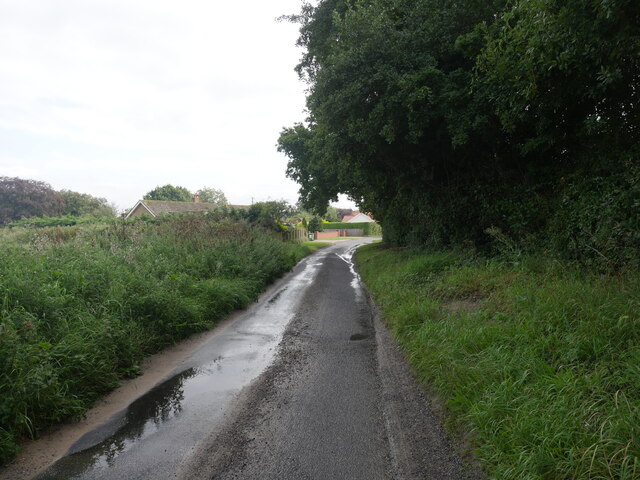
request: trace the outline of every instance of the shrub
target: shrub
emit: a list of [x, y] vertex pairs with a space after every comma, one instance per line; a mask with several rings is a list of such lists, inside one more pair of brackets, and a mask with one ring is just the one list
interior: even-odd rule
[[624, 266], [637, 269], [640, 265], [640, 168], [629, 166], [626, 171], [614, 174], [584, 176], [576, 175], [563, 179], [564, 187], [558, 202], [558, 207], [551, 224], [549, 236], [554, 250], [568, 258], [577, 259], [586, 264], [616, 268]]
[[89, 215], [82, 216], [65, 215], [57, 217], [40, 217], [24, 218], [7, 224], [6, 226], [11, 228], [22, 227], [35, 227], [39, 228], [61, 226], [68, 226], [94, 224], [102, 224], [115, 221], [114, 217], [97, 217]]
[[135, 374], [142, 357], [195, 332], [208, 329], [225, 314], [247, 305], [271, 282], [293, 266], [308, 250], [304, 244], [288, 244], [275, 239], [272, 235], [243, 222], [213, 219], [202, 215], [182, 215], [146, 221], [140, 220], [112, 222], [98, 226], [3, 230], [4, 241], [0, 246], [0, 461], [5, 462], [15, 453], [19, 439], [26, 437], [35, 438], [46, 427], [66, 419], [81, 416], [98, 396], [113, 388], [121, 377]]
[[365, 236], [382, 236], [382, 229], [380, 225], [376, 222], [347, 223], [339, 222], [328, 222], [323, 224], [323, 229], [363, 229]]
[[518, 262], [474, 256], [468, 252], [395, 249], [370, 244], [357, 250], [356, 259], [359, 271], [383, 312], [386, 321], [414, 368], [418, 379], [428, 384], [448, 408], [448, 425], [473, 434], [473, 449], [483, 462], [489, 478], [538, 479], [556, 478], [589, 479], [601, 478], [636, 479], [640, 470], [640, 409], [637, 400], [640, 394], [640, 318], [638, 307], [640, 276], [636, 270], [613, 275], [602, 275], [547, 257], [521, 255]]

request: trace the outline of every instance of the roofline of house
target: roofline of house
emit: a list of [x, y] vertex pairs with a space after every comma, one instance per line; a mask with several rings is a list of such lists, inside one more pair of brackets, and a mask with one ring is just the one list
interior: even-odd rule
[[125, 218], [126, 219], [128, 219], [132, 213], [136, 210], [139, 205], [141, 205], [148, 211], [151, 216], [155, 218], [156, 214], [141, 200], [139, 200], [129, 212]]

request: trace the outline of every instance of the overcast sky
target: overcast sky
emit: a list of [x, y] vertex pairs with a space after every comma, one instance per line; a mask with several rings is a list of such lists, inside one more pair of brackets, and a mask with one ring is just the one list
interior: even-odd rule
[[[283, 199], [296, 202], [298, 185], [285, 177], [286, 158], [274, 148], [281, 128], [304, 119], [304, 85], [293, 70], [302, 52], [295, 47], [299, 26], [274, 20], [280, 15], [299, 12], [300, 0], [252, 0], [243, 2], [138, 0], [0, 0], [0, 175], [35, 179], [48, 182], [56, 189], [69, 189], [107, 198], [121, 208], [128, 207], [153, 187], [169, 183], [193, 190], [206, 186], [222, 189], [231, 203], [248, 204], [252, 200]], [[353, 206], [343, 200], [340, 205]]]

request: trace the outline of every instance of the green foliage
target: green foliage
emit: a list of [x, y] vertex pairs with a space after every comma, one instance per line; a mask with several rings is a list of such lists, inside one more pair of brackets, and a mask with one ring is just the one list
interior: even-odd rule
[[97, 397], [116, 386], [120, 378], [135, 374], [143, 357], [192, 333], [210, 328], [224, 315], [253, 301], [264, 288], [317, 246], [306, 243], [292, 244], [282, 242], [244, 222], [187, 214], [148, 221], [115, 221], [100, 225], [32, 229], [18, 228], [0, 230], [0, 459], [4, 463], [15, 453], [18, 442], [25, 437], [36, 438], [44, 428], [67, 419], [80, 417]]
[[56, 216], [62, 214], [64, 207], [64, 199], [62, 195], [51, 188], [50, 184], [40, 181], [8, 177], [3, 177], [0, 177], [0, 225], [24, 218], [44, 216]]
[[19, 227], [37, 227], [39, 228], [46, 227], [67, 226], [93, 224], [104, 224], [117, 221], [111, 215], [105, 217], [87, 216], [75, 216], [67, 214], [59, 217], [36, 217], [26, 218], [6, 224], [6, 227], [12, 228]]
[[637, 143], [640, 138], [638, 108], [637, 74], [640, 69], [640, 4], [630, 0], [569, 0], [560, 4], [553, 0], [518, 1], [504, 11], [496, 24], [490, 29], [486, 44], [478, 62], [481, 81], [488, 90], [503, 125], [510, 131], [518, 131], [524, 151], [553, 149], [560, 157], [567, 150], [574, 150], [582, 143], [593, 145], [603, 142], [610, 148], [621, 150]]
[[196, 192], [201, 202], [210, 203], [214, 204], [220, 207], [226, 206], [228, 205], [228, 201], [225, 195], [221, 190], [207, 187], [203, 187]]
[[293, 207], [283, 200], [279, 201], [275, 201], [257, 202], [251, 205], [246, 214], [246, 218], [253, 224], [269, 230], [282, 231], [285, 220], [293, 213]]
[[[300, 42], [308, 50], [300, 66], [312, 84], [308, 101], [310, 116], [306, 125], [297, 125], [282, 132], [278, 146], [290, 159], [287, 174], [301, 185], [301, 200], [306, 206], [317, 210], [341, 192], [349, 194], [364, 210], [372, 212], [399, 243], [406, 243], [410, 234], [424, 242], [433, 229], [419, 217], [432, 216], [434, 199], [444, 206], [450, 198], [439, 198], [469, 183], [468, 175], [460, 177], [457, 173], [479, 159], [478, 153], [491, 149], [491, 159], [495, 158], [495, 143], [488, 116], [471, 96], [473, 61], [466, 56], [472, 51], [469, 38], [464, 50], [456, 43], [457, 39], [474, 32], [477, 25], [492, 18], [503, 2], [484, 2], [467, 5], [426, 0], [419, 2], [355, 2], [347, 9], [345, 2], [323, 2], [303, 15]], [[448, 218], [440, 222], [451, 230], [460, 224]], [[447, 231], [441, 237], [452, 235]]]
[[382, 229], [379, 223], [373, 222], [344, 223], [342, 222], [329, 222], [323, 224], [323, 227], [327, 229], [363, 229], [364, 236], [382, 236]]
[[558, 203], [558, 212], [553, 216], [549, 234], [553, 250], [570, 258], [575, 258], [593, 267], [609, 269], [614, 268], [639, 269], [640, 263], [640, 169], [636, 164], [623, 171], [613, 175], [608, 171], [591, 173], [583, 176], [580, 172], [562, 179], [562, 188]]
[[[640, 3], [629, 0], [537, 0], [462, 2], [384, 0], [361, 1], [323, 0], [315, 6], [304, 3], [301, 14], [289, 18], [301, 24], [298, 44], [305, 49], [297, 70], [308, 83], [308, 121], [282, 130], [277, 148], [289, 157], [287, 175], [300, 184], [300, 199], [304, 207], [320, 213], [340, 193], [346, 193], [383, 224], [385, 240], [398, 245], [458, 246], [471, 244], [487, 251], [496, 247], [495, 238], [485, 233], [499, 230], [522, 251], [554, 249], [559, 256], [599, 263], [615, 268], [638, 258], [633, 245], [639, 213], [633, 202], [635, 187], [628, 182], [638, 161], [640, 123], [637, 81], [640, 75]], [[594, 200], [618, 220], [606, 220], [600, 209], [587, 208]], [[593, 193], [587, 185], [613, 190]]]
[[[85, 222], [85, 220], [73, 220], [73, 217], [115, 217], [116, 213], [115, 208], [105, 199], [64, 189], [58, 192], [52, 189], [49, 184], [42, 182], [17, 178], [0, 177], [0, 224], [7, 224], [16, 225], [32, 223], [37, 223], [41, 225], [71, 225]], [[53, 218], [60, 218], [57, 222]]]
[[309, 128], [299, 124], [291, 128], [283, 129], [278, 141], [278, 151], [284, 153], [291, 159], [287, 167], [287, 175], [295, 181], [300, 184], [300, 204], [311, 211], [324, 212], [329, 201], [337, 201], [339, 189], [335, 184], [334, 179], [337, 175], [336, 165], [328, 161], [320, 161], [317, 157], [319, 150], [315, 145], [321, 139]]
[[338, 213], [336, 208], [332, 206], [328, 206], [330, 207], [327, 207], [326, 211], [323, 216], [323, 219], [328, 221], [331, 222], [339, 222], [340, 220], [338, 216]]
[[174, 186], [170, 184], [162, 186], [158, 186], [144, 195], [143, 199], [150, 200], [180, 201], [185, 202], [191, 202], [193, 199], [193, 194], [186, 188], [179, 186]]
[[312, 217], [308, 224], [308, 228], [309, 232], [316, 232], [323, 231], [324, 227], [324, 225], [321, 218], [316, 216], [315, 216], [313, 217]]
[[73, 216], [116, 217], [116, 209], [104, 198], [100, 198], [90, 195], [63, 189], [59, 192], [62, 196], [64, 200], [64, 206], [63, 215]]
[[640, 279], [637, 271], [615, 276], [591, 274], [549, 257], [520, 255], [517, 262], [482, 259], [467, 251], [429, 252], [373, 245], [360, 248], [355, 255], [358, 268], [420, 380], [428, 382], [449, 409], [449, 427], [472, 433], [473, 447], [491, 478], [528, 479], [570, 478], [575, 480], [599, 478], [635, 479], [640, 473], [640, 370], [640, 318], [638, 306]]

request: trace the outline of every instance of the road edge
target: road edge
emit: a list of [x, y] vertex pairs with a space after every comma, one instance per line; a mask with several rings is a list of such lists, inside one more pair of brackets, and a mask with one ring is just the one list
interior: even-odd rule
[[328, 244], [320, 247], [299, 260], [292, 268], [265, 288], [250, 306], [233, 312], [220, 319], [211, 329], [196, 333], [143, 359], [140, 366], [143, 374], [131, 379], [121, 379], [119, 386], [97, 399], [81, 419], [62, 423], [52, 427], [35, 440], [24, 442], [13, 460], [0, 468], [0, 480], [29, 480], [35, 478], [61, 458], [67, 455], [74, 444], [80, 439], [92, 431], [117, 420], [131, 403], [181, 370], [181, 365], [193, 354], [213, 337], [221, 333], [229, 326], [252, 310], [256, 304], [273, 295], [288, 278], [293, 275], [300, 266], [318, 253], [332, 245]]
[[[360, 281], [372, 314], [372, 320], [375, 330], [377, 348], [378, 372], [382, 385], [383, 397], [382, 408], [394, 463], [398, 477], [404, 480], [431, 478], [448, 478], [450, 465], [456, 465], [465, 480], [482, 480], [487, 477], [479, 461], [462, 435], [451, 434], [444, 426], [447, 414], [446, 408], [434, 392], [426, 385], [419, 384], [405, 355], [386, 325], [381, 309], [369, 291], [364, 281], [360, 276]], [[403, 413], [408, 405], [412, 407], [408, 410], [420, 412], [418, 417], [407, 418]], [[428, 452], [417, 446], [431, 445]], [[451, 452], [443, 457], [437, 452]], [[430, 472], [430, 476], [425, 476], [425, 472]]]

